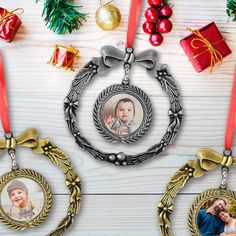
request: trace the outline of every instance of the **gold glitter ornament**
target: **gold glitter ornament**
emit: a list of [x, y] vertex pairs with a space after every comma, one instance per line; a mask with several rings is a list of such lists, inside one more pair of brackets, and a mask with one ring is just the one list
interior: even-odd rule
[[115, 5], [108, 3], [106, 4], [104, 4], [99, 7], [96, 12], [96, 22], [99, 27], [104, 30], [109, 31], [113, 30], [119, 26], [121, 19], [121, 14], [119, 10]]

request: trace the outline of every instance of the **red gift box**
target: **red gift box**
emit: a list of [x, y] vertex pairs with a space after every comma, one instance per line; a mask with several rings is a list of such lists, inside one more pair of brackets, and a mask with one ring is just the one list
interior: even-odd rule
[[2, 8], [0, 8], [0, 38], [7, 42], [11, 42], [14, 39], [15, 35], [19, 28], [22, 22], [18, 16], [12, 12], [8, 12], [6, 9]]
[[226, 43], [222, 35], [214, 22], [209, 24], [198, 30], [194, 30], [188, 29], [193, 33], [180, 41], [180, 44], [184, 50], [186, 54], [190, 60], [194, 68], [198, 73], [209, 67], [211, 67], [212, 72], [213, 67], [225, 57], [231, 53], [230, 49]]

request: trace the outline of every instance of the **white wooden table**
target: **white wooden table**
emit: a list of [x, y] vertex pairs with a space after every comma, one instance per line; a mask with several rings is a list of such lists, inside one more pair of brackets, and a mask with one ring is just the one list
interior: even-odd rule
[[[74, 1], [84, 6], [82, 11], [90, 13], [90, 17], [80, 30], [70, 35], [59, 36], [52, 33], [45, 27], [41, 14], [43, 6], [43, 0], [36, 5], [35, 1], [24, 0], [12, 1], [2, 0], [0, 6], [12, 10], [19, 7], [24, 8], [24, 13], [20, 16], [23, 23], [14, 41], [10, 44], [0, 41], [0, 50], [4, 57], [5, 63], [12, 126], [15, 134], [18, 134], [28, 127], [36, 127], [40, 132], [40, 137], [50, 137], [53, 142], [68, 154], [82, 179], [83, 187], [83, 199], [80, 213], [67, 235], [94, 236], [147, 236], [160, 235], [157, 223], [156, 206], [165, 190], [165, 186], [172, 174], [190, 159], [194, 159], [199, 147], [210, 147], [220, 152], [223, 150], [224, 133], [234, 68], [236, 60], [236, 22], [227, 22], [227, 17], [225, 13], [225, 1], [220, 0], [196, 1], [182, 0], [174, 1], [174, 13], [172, 19], [174, 26], [173, 31], [164, 37], [164, 44], [156, 49], [160, 54], [160, 62], [168, 64], [169, 69], [181, 88], [185, 116], [181, 132], [173, 145], [159, 158], [154, 158], [138, 166], [133, 167], [121, 168], [97, 161], [77, 146], [68, 131], [63, 112], [63, 101], [78, 70], [93, 56], [99, 56], [99, 50], [104, 45], [122, 46], [126, 36], [127, 23], [130, 1], [120, 0], [114, 1], [122, 13], [122, 22], [118, 29], [112, 32], [104, 32], [96, 26], [94, 16], [95, 12], [99, 5], [99, 0], [82, 1]], [[81, 101], [82, 106], [79, 112], [79, 124], [83, 133], [94, 144], [108, 151], [113, 149], [136, 153], [146, 149], [162, 137], [168, 122], [168, 101], [156, 81], [146, 76], [145, 71], [135, 67], [132, 82], [143, 89], [152, 99], [155, 117], [151, 131], [142, 141], [132, 145], [132, 152], [126, 145], [115, 146], [106, 142], [98, 133], [93, 124], [92, 115], [93, 103], [101, 90], [111, 84], [121, 81], [122, 68], [110, 72], [107, 76], [96, 80], [85, 92]], [[230, 56], [225, 58], [222, 65], [214, 69], [213, 75], [209, 76], [209, 69], [197, 75], [179, 44], [179, 40], [187, 34], [186, 27], [198, 28], [212, 21], [215, 21], [233, 52]], [[68, 200], [68, 192], [64, 185], [64, 178], [61, 172], [43, 157], [32, 154], [29, 150], [18, 148], [18, 161], [21, 167], [34, 169], [46, 177], [53, 190], [55, 202], [51, 214], [43, 224], [37, 229], [31, 229], [21, 233], [15, 232], [0, 223], [0, 235], [45, 235], [57, 225], [66, 212]], [[175, 212], [172, 217], [173, 221], [173, 231], [175, 235], [190, 235], [187, 228], [187, 217], [190, 206], [197, 194], [209, 188], [218, 187], [221, 175], [220, 168], [208, 174], [202, 179], [192, 181], [176, 200]], [[51, 67], [47, 63], [53, 52], [54, 44], [73, 45], [79, 48], [81, 57], [77, 63], [75, 72], [67, 72]], [[141, 25], [144, 21], [144, 9], [148, 6], [145, 0], [145, 5], [141, 14], [140, 24], [136, 37], [136, 51], [141, 51], [151, 47], [148, 41], [148, 36], [143, 33]], [[0, 164], [0, 174], [10, 170], [10, 160], [6, 154], [1, 157]], [[236, 170], [232, 169], [230, 173], [231, 180], [229, 184], [232, 189], [236, 189]]]

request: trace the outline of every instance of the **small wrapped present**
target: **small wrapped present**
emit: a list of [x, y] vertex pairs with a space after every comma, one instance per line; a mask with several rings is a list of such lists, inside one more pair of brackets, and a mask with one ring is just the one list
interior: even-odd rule
[[23, 9], [17, 9], [11, 12], [9, 12], [5, 9], [4, 8], [0, 8], [0, 38], [7, 42], [11, 42], [14, 38], [21, 24], [22, 23], [20, 19], [14, 12], [19, 11], [23, 12]]
[[194, 68], [197, 72], [200, 72], [209, 67], [210, 67], [210, 73], [212, 73], [213, 68], [217, 63], [222, 61], [224, 57], [225, 57], [231, 53], [231, 51], [222, 35], [214, 22], [213, 22], [198, 30], [188, 29], [193, 34], [191, 34], [180, 41], [180, 45], [181, 45], [192, 64]]
[[48, 63], [56, 67], [61, 68], [65, 70], [74, 70], [74, 68], [73, 67], [75, 58], [78, 57], [79, 51], [75, 47], [71, 46], [67, 47], [68, 46], [56, 45], [55, 44], [55, 49], [53, 54], [49, 62]]

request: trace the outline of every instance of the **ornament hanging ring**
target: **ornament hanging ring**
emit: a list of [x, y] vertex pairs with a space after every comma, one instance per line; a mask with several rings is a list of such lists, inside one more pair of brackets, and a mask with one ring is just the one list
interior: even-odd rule
[[224, 150], [223, 153], [224, 156], [229, 157], [232, 155], [232, 150]]
[[103, 5], [102, 0], [98, 0], [100, 1], [100, 6], [110, 4], [112, 2], [114, 1], [112, 0], [111, 0], [104, 4]]
[[86, 86], [94, 79], [95, 75], [102, 75], [110, 69], [114, 68], [124, 61], [126, 53], [123, 52], [111, 46], [104, 46], [101, 51], [102, 57], [98, 57], [94, 58], [81, 69], [72, 83], [72, 86], [64, 102], [65, 119], [71, 134], [74, 136], [76, 142], [80, 147], [88, 152], [98, 160], [105, 161], [122, 166], [138, 164], [152, 157], [160, 155], [164, 151], [167, 146], [173, 142], [181, 126], [182, 116], [183, 116], [181, 103], [180, 102], [180, 93], [175, 81], [171, 75], [167, 70], [166, 65], [157, 63], [157, 55], [156, 51], [150, 49], [135, 55], [133, 62], [138, 64], [145, 68], [150, 76], [159, 82], [164, 92], [168, 95], [170, 104], [169, 111], [169, 119], [170, 121], [166, 131], [160, 142], [152, 146], [145, 151], [134, 155], [128, 155], [122, 152], [118, 153], [106, 153], [92, 146], [92, 144], [83, 136], [81, 134], [79, 127], [76, 125], [77, 117], [76, 113], [79, 107], [79, 102], [81, 94]]
[[10, 139], [13, 138], [13, 134], [14, 133], [11, 132], [7, 133], [4, 135], [6, 139]]

